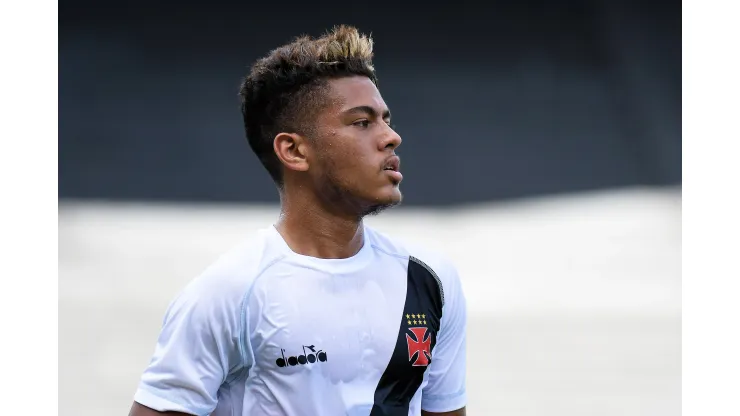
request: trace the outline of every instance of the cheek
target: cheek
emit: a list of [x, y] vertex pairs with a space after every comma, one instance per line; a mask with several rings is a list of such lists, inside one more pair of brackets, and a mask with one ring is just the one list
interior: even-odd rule
[[363, 167], [366, 167], [369, 162], [369, 157], [371, 149], [366, 148], [358, 138], [348, 137], [343, 137], [339, 135], [330, 136], [324, 148], [325, 154], [328, 164], [337, 169], [355, 171], [361, 171]]

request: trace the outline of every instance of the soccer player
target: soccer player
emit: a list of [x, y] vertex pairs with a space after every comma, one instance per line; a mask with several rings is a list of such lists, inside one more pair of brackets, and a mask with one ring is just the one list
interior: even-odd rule
[[281, 203], [280, 218], [224, 255], [182, 290], [169, 306], [154, 353], [135, 394], [130, 416], [180, 415], [246, 416], [251, 415], [370, 415], [375, 416], [464, 415], [466, 403], [466, 303], [455, 267], [438, 255], [411, 248], [365, 225], [362, 218], [402, 202], [400, 159], [395, 152], [402, 140], [391, 126], [391, 115], [377, 87], [372, 39], [347, 26], [340, 26], [318, 38], [301, 37], [255, 62], [241, 89], [243, 119], [249, 144], [278, 186]]

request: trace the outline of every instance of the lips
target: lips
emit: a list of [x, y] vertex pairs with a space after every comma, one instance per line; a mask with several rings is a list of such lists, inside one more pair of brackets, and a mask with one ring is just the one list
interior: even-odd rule
[[392, 156], [386, 160], [383, 166], [383, 170], [389, 175], [393, 183], [397, 185], [403, 179], [403, 175], [399, 172], [400, 166], [400, 158], [397, 156]]
[[399, 171], [400, 165], [400, 158], [397, 156], [393, 156], [388, 159], [385, 162], [383, 166], [383, 170], [392, 171]]

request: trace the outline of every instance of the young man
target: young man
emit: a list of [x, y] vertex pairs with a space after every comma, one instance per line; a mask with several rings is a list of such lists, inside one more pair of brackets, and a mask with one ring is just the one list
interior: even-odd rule
[[372, 59], [372, 40], [344, 25], [317, 39], [303, 37], [275, 50], [255, 64], [241, 88], [242, 108], [248, 142], [279, 188], [282, 210], [278, 222], [223, 256], [183, 290], [168, 308], [154, 355], [141, 380], [130, 415], [200, 415], [233, 416], [262, 415], [368, 415], [376, 416], [465, 415], [466, 303], [455, 268], [437, 255], [411, 249], [364, 225], [363, 217], [401, 203], [399, 159], [395, 152], [402, 140], [390, 125], [390, 113], [377, 88]]

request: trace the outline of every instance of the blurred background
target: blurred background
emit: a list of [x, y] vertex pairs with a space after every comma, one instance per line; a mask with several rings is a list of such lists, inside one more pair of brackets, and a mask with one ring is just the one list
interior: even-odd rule
[[279, 200], [271, 180], [250, 150], [244, 136], [237, 94], [239, 83], [253, 61], [299, 34], [319, 35], [335, 24], [351, 24], [374, 36], [380, 88], [402, 137], [405, 205], [368, 220], [371, 225], [396, 236], [441, 251], [458, 265], [470, 308], [468, 380], [470, 415], [680, 415], [681, 390], [681, 3], [633, 1], [419, 2], [194, 2], [62, 0], [59, 5], [59, 405], [61, 416], [127, 415], [139, 377], [152, 353], [165, 308], [176, 292], [232, 244], [276, 220]]

